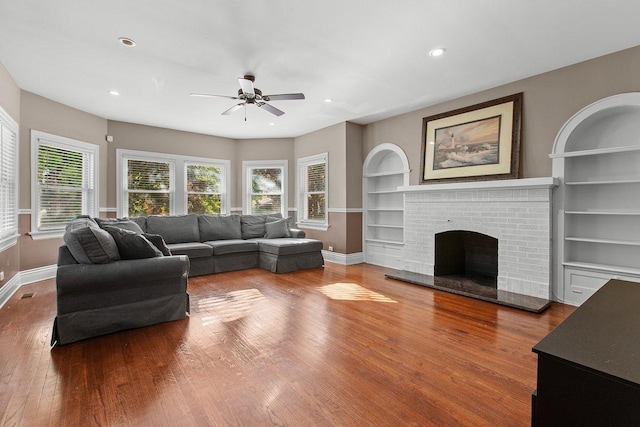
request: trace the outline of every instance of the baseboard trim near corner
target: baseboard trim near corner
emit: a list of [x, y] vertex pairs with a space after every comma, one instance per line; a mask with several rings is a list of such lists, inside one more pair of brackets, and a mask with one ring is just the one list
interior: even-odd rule
[[322, 254], [325, 261], [345, 265], [350, 265], [359, 264], [364, 262], [364, 255], [362, 252], [356, 253], [344, 254], [330, 251], [322, 250]]
[[0, 308], [16, 293], [21, 286], [43, 280], [51, 279], [56, 277], [57, 265], [49, 265], [19, 272], [0, 288]]

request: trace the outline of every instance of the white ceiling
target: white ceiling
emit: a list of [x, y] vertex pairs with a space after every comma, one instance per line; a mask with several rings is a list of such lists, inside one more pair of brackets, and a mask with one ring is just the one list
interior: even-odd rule
[[[344, 121], [364, 124], [640, 44], [640, 0], [365, 0], [106, 0], [0, 0], [0, 60], [22, 89], [104, 118], [234, 138], [294, 137]], [[191, 91], [234, 96], [239, 88], [237, 79], [247, 72], [256, 74], [256, 86], [266, 94], [304, 92], [306, 101], [272, 101], [272, 105], [287, 112], [279, 118], [253, 106], [240, 110], [226, 117], [219, 114], [237, 103], [229, 99], [189, 97]], [[120, 36], [132, 38], [138, 45], [130, 49], [117, 42]], [[447, 48], [445, 55], [436, 59], [427, 54], [435, 47]], [[334, 98], [333, 104], [323, 103], [324, 98]], [[109, 95], [111, 89], [121, 92], [119, 96]]]

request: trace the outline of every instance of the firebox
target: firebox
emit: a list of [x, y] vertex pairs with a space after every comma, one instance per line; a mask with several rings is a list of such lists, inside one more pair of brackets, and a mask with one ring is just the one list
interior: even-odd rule
[[498, 268], [498, 239], [477, 232], [461, 230], [455, 230], [435, 234], [435, 254], [434, 277], [440, 277], [463, 278], [471, 280], [480, 285], [497, 288]]

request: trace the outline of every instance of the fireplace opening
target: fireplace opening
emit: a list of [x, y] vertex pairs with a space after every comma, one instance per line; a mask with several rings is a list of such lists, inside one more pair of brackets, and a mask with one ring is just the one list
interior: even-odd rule
[[455, 230], [435, 234], [435, 255], [434, 276], [451, 279], [470, 280], [476, 284], [493, 288], [497, 288], [498, 267], [498, 240], [488, 235], [470, 231]]

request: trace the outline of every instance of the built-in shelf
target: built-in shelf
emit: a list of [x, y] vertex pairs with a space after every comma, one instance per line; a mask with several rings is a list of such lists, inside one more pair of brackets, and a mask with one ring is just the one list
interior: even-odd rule
[[399, 245], [403, 245], [403, 242], [401, 241], [394, 240], [374, 239], [365, 239], [366, 242], [373, 243], [384, 244]]
[[634, 211], [620, 210], [618, 211], [565, 211], [565, 214], [570, 215], [600, 215], [621, 216], [640, 216], [640, 211]]
[[588, 238], [582, 237], [565, 237], [565, 240], [570, 241], [581, 242], [602, 244], [621, 245], [636, 246], [640, 246], [640, 241], [621, 240], [611, 239]]
[[409, 164], [405, 154], [396, 144], [384, 143], [377, 146], [369, 153], [363, 165], [363, 209], [364, 213], [363, 224], [363, 244], [366, 262], [387, 267], [398, 269], [403, 269], [402, 249], [404, 237], [404, 194], [397, 189], [407, 185], [409, 180]]
[[614, 265], [599, 264], [593, 263], [582, 262], [572, 261], [566, 261], [562, 264], [567, 267], [581, 268], [585, 269], [616, 273], [640, 276], [640, 268], [632, 268]]
[[620, 153], [627, 152], [640, 151], [640, 145], [636, 145], [632, 146], [612, 147], [604, 148], [600, 148], [588, 150], [574, 151], [564, 152], [566, 153], [551, 154], [550, 156], [552, 159], [557, 158], [561, 158], [578, 157], [600, 155], [607, 154]]
[[389, 171], [383, 172], [369, 173], [364, 175], [365, 178], [384, 177], [397, 175], [402, 175], [411, 172], [408, 170], [399, 170], [395, 171]]
[[612, 180], [590, 181], [569, 182], [565, 182], [565, 185], [571, 186], [590, 185], [608, 185], [629, 184], [633, 184], [640, 183], [640, 179], [626, 179], [624, 180]]
[[556, 249], [562, 268], [557, 269], [556, 281], [562, 284], [558, 293], [566, 303], [581, 304], [611, 277], [640, 276], [640, 230], [638, 226], [640, 218], [640, 202], [636, 196], [640, 187], [640, 136], [640, 92], [612, 96], [596, 102], [577, 113], [564, 125], [557, 138], [552, 156], [554, 175], [565, 183], [557, 190], [554, 202], [558, 220]]
[[395, 190], [381, 190], [369, 191], [368, 194], [397, 194], [401, 195], [403, 193], [399, 193], [397, 189], [393, 189]]

